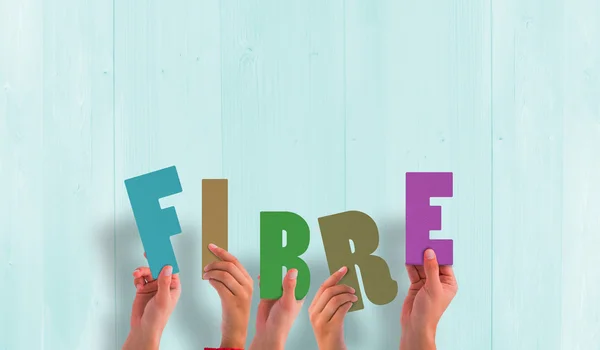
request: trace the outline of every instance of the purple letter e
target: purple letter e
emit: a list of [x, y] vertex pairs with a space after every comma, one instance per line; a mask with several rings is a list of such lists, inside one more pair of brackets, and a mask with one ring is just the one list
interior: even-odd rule
[[431, 240], [429, 234], [430, 230], [441, 230], [441, 206], [430, 206], [430, 197], [453, 197], [453, 173], [445, 173], [407, 172], [406, 177], [406, 265], [423, 265], [423, 255], [425, 250], [429, 248], [435, 250], [439, 265], [453, 265], [453, 240]]

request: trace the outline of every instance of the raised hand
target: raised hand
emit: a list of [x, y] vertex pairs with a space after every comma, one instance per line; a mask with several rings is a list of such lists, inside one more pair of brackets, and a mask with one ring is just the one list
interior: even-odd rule
[[345, 350], [346, 347], [344, 339], [343, 326], [344, 319], [349, 310], [358, 299], [353, 288], [346, 285], [337, 285], [348, 271], [346, 267], [342, 267], [341, 269], [333, 273], [321, 286], [317, 292], [309, 308], [310, 321], [320, 350]]
[[283, 293], [281, 298], [273, 300], [267, 299], [261, 299], [258, 308], [256, 323], [256, 333], [249, 350], [283, 350], [289, 333], [294, 322], [304, 302], [304, 299], [297, 301], [295, 295], [295, 289], [297, 281], [298, 271], [295, 269], [290, 269], [287, 273], [283, 281]]
[[435, 349], [435, 336], [438, 323], [443, 314], [456, 294], [458, 287], [453, 271], [452, 266], [439, 266], [436, 257], [435, 252], [431, 249], [427, 249], [424, 254], [424, 266], [407, 265], [406, 267], [411, 284], [403, 305], [401, 317], [402, 334], [400, 350], [424, 350]]
[[237, 258], [225, 250], [212, 244], [208, 247], [221, 261], [213, 262], [205, 267], [204, 277], [218, 293], [221, 300], [222, 310], [222, 323], [221, 327], [222, 333], [221, 348], [244, 349], [247, 335], [247, 330], [250, 314], [251, 302], [253, 290], [253, 280], [242, 265]]
[[136, 350], [140, 349], [149, 350], [155, 350], [159, 348], [160, 338], [169, 318], [179, 299], [181, 292], [181, 284], [178, 275], [172, 275], [172, 266], [165, 266], [161, 272], [157, 280], [153, 279], [149, 267], [139, 267], [133, 272], [134, 282], [136, 289], [136, 295], [133, 304], [130, 324], [131, 328], [127, 339], [123, 347], [124, 350]]

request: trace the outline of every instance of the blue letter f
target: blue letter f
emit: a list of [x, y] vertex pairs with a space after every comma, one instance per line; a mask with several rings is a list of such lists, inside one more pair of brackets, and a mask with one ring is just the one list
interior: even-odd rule
[[171, 236], [181, 233], [181, 227], [174, 207], [161, 209], [158, 199], [182, 192], [181, 186], [176, 167], [167, 168], [125, 180], [125, 184], [134, 216], [153, 278], [157, 278], [163, 267], [169, 265], [173, 266], [173, 273], [179, 273], [178, 266], [170, 239]]

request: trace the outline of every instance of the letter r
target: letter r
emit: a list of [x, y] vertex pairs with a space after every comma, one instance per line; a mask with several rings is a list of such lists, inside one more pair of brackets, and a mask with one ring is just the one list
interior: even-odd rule
[[[309, 291], [310, 283], [310, 271], [306, 262], [299, 256], [305, 253], [309, 246], [310, 238], [309, 226], [303, 218], [297, 214], [290, 212], [260, 212], [260, 219], [260, 299], [279, 299], [282, 295], [282, 268], [285, 267], [289, 270], [293, 268], [298, 269], [297, 284], [295, 290], [295, 296], [297, 300], [303, 299]], [[285, 230], [287, 241], [285, 247], [283, 243], [283, 234]]]
[[162, 268], [168, 265], [173, 266], [173, 273], [178, 273], [179, 269], [170, 239], [171, 236], [181, 233], [181, 227], [174, 207], [161, 209], [159, 199], [182, 192], [181, 186], [176, 167], [174, 166], [125, 180], [125, 184], [140, 237], [144, 248], [153, 278], [157, 278]]

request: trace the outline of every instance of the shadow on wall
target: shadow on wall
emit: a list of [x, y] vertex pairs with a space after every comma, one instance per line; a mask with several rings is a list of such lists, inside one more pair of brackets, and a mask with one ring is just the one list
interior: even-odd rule
[[[401, 308], [409, 286], [409, 282], [405, 267], [405, 223], [403, 218], [393, 218], [384, 220], [378, 225], [380, 238], [380, 243], [376, 254], [381, 256], [386, 260], [393, 278], [398, 284], [398, 295], [391, 303], [380, 306], [371, 304], [366, 297], [362, 281], [360, 282], [365, 305], [365, 309], [372, 308], [376, 324], [366, 324], [364, 319], [360, 318], [360, 313], [366, 310], [361, 310], [348, 314], [344, 323], [344, 329], [345, 341], [349, 349], [364, 349], [366, 345], [371, 345], [375, 348], [398, 348], [400, 343], [401, 328], [400, 323]], [[311, 287], [305, 301], [302, 311], [298, 317], [287, 343], [286, 349], [298, 350], [318, 347], [309, 321], [308, 308], [322, 282], [330, 276], [326, 261], [323, 259], [318, 261], [307, 261], [311, 272]], [[255, 293], [255, 298], [258, 298], [258, 293]]]
[[[106, 267], [102, 276], [98, 277], [111, 282], [107, 284], [114, 290], [107, 292], [114, 296], [115, 266], [115, 255], [114, 232], [113, 220], [111, 219], [100, 225], [100, 230], [93, 232], [95, 233], [94, 238], [100, 250], [100, 255], [102, 258], [102, 266]], [[98, 337], [107, 342], [97, 347], [103, 349], [118, 348], [123, 344], [115, 344], [116, 338], [114, 303], [111, 307], [111, 312], [103, 313], [101, 334], [106, 335], [105, 337]]]
[[[180, 266], [185, 267], [185, 273], [181, 273], [182, 293], [172, 320], [173, 324], [185, 338], [184, 343], [191, 349], [205, 348], [203, 346], [215, 346], [219, 344], [207, 344], [208, 339], [214, 339], [215, 331], [220, 333], [221, 313], [221, 307], [209, 307], [208, 302], [215, 299], [217, 294], [207, 282], [202, 279], [203, 272], [201, 251], [202, 243], [201, 230], [195, 227], [182, 227], [183, 234], [177, 235], [177, 259]], [[206, 284], [206, 288], [200, 288], [201, 284]], [[219, 310], [214, 314], [213, 310]], [[214, 294], [209, 297], [208, 293]]]
[[[134, 269], [140, 266], [148, 266], [144, 253], [135, 222], [133, 218], [129, 220], [119, 220], [114, 231], [112, 222], [104, 227], [98, 235], [103, 256], [108, 257], [104, 265], [113, 267], [113, 271], [107, 271], [106, 278], [114, 278], [116, 291], [116, 308], [115, 313], [110, 313], [105, 320], [105, 334], [116, 334], [116, 343], [104, 348], [121, 348], [127, 337], [130, 327], [131, 308], [135, 295], [135, 291], [132, 274]], [[181, 334], [186, 338], [184, 343], [194, 344], [198, 347], [203, 346], [207, 339], [211, 338], [211, 330], [220, 325], [220, 314], [212, 315], [208, 313], [206, 305], [202, 305], [204, 298], [197, 287], [202, 275], [202, 263], [198, 249], [201, 245], [201, 236], [198, 230], [186, 228], [186, 234], [178, 235], [178, 264], [185, 267], [186, 273], [181, 275], [181, 280], [183, 291], [170, 323], [179, 329]], [[110, 257], [115, 257], [114, 261], [110, 261]]]
[[[345, 339], [349, 349], [358, 349], [358, 344], [371, 344], [375, 347], [386, 348], [398, 348], [400, 340], [400, 316], [402, 304], [407, 292], [409, 281], [404, 267], [405, 231], [404, 221], [400, 219], [385, 220], [379, 225], [380, 241], [378, 252], [384, 257], [390, 268], [392, 276], [398, 283], [398, 294], [392, 303], [382, 306], [372, 305], [365, 299], [365, 308], [375, 308], [377, 324], [368, 325], [350, 313], [345, 321]], [[110, 313], [106, 316], [104, 334], [116, 334], [116, 343], [106, 346], [120, 348], [127, 337], [132, 304], [135, 294], [132, 273], [136, 267], [147, 265], [135, 223], [133, 219], [118, 221], [114, 231], [112, 222], [105, 225], [98, 235], [103, 256], [107, 258], [105, 265], [113, 267], [112, 271], [107, 271], [105, 278], [114, 278], [116, 285], [116, 314]], [[204, 304], [206, 300], [212, 300], [201, 294], [209, 289], [198, 288], [203, 273], [200, 250], [202, 237], [198, 229], [186, 227], [183, 234], [178, 235], [178, 263], [186, 268], [186, 273], [181, 275], [183, 291], [173, 318], [170, 322], [180, 330], [185, 339], [184, 343], [201, 347], [206, 344], [207, 339], [214, 339], [214, 331], [219, 331], [221, 313], [213, 314], [205, 311], [216, 309]], [[316, 341], [309, 319], [308, 308], [322, 282], [330, 276], [325, 259], [317, 261], [307, 261], [311, 272], [311, 286], [301, 311], [288, 338], [286, 349], [297, 349], [316, 348]], [[260, 295], [257, 277], [259, 273], [259, 259], [254, 256], [250, 259], [243, 256], [237, 256], [255, 281], [247, 345], [249, 345], [255, 332], [256, 313]], [[116, 245], [114, 240], [116, 231]]]
[[393, 278], [398, 284], [398, 293], [395, 299], [389, 304], [381, 306], [377, 306], [377, 324], [374, 328], [379, 329], [380, 333], [379, 342], [376, 347], [393, 349], [399, 347], [401, 331], [400, 318], [403, 302], [407, 294], [409, 285], [409, 281], [405, 266], [405, 222], [404, 218], [384, 218], [379, 226], [380, 236], [380, 247], [378, 250], [385, 259], [390, 269]]

